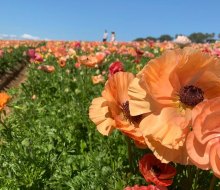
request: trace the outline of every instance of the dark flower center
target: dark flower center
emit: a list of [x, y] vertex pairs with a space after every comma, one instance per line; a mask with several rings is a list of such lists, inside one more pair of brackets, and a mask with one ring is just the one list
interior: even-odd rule
[[131, 116], [130, 114], [129, 103], [127, 100], [126, 102], [122, 104], [122, 110], [125, 118], [131, 122], [134, 123], [139, 123], [141, 120], [142, 116], [141, 115], [135, 116]]
[[192, 85], [188, 85], [190, 86], [185, 86], [181, 88], [179, 93], [180, 101], [184, 104], [188, 106], [196, 106], [196, 105], [204, 100], [204, 96], [203, 98], [204, 93], [201, 89]]
[[151, 169], [153, 173], [157, 176], [160, 175], [161, 171], [162, 172], [160, 167], [156, 165], [153, 165]]

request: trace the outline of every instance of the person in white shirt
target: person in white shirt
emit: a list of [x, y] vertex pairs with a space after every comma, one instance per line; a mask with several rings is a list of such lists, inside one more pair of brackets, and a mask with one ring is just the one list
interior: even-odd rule
[[106, 42], [108, 37], [108, 34], [106, 29], [103, 35], [103, 42]]
[[111, 32], [111, 36], [110, 41], [113, 42], [116, 40], [115, 33], [116, 32]]

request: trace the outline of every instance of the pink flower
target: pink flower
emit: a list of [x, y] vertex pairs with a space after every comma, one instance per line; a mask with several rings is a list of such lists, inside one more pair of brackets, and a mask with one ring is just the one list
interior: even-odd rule
[[36, 55], [34, 54], [36, 53], [34, 49], [30, 49], [27, 51], [27, 55], [32, 59], [35, 59]]
[[213, 50], [212, 53], [214, 55], [218, 57], [220, 57], [220, 49], [217, 49], [217, 48]]
[[76, 62], [74, 66], [76, 67], [74, 68], [80, 68], [81, 67], [81, 63], [80, 62]]
[[31, 62], [35, 62], [35, 61], [39, 62], [43, 62], [43, 58], [41, 54], [35, 53], [37, 52], [33, 49], [29, 49], [27, 52], [27, 54], [29, 57]]
[[109, 66], [109, 76], [114, 75], [116, 73], [120, 71], [124, 71], [124, 66], [122, 62], [118, 61], [114, 62]]
[[191, 161], [199, 168], [204, 170], [213, 169], [214, 175], [220, 178], [220, 97], [218, 97], [213, 99], [202, 102], [196, 106], [193, 110], [192, 115], [192, 126], [193, 130], [188, 134], [186, 142], [186, 148]]
[[43, 58], [42, 55], [35, 53], [35, 57], [34, 60], [38, 62], [43, 62]]

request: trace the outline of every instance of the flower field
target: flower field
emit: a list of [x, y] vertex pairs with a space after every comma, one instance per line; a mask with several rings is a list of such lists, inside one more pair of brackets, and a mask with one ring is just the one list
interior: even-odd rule
[[218, 189], [220, 185], [220, 129], [219, 125], [220, 83], [220, 43], [210, 44], [188, 44], [185, 48], [173, 42], [165, 42], [161, 43], [149, 41], [139, 42], [76, 42], [54, 41], [43, 42], [39, 41], [0, 41], [0, 78], [11, 72], [20, 64], [24, 64], [27, 69], [27, 78], [18, 88], [0, 89], [0, 158], [1, 162], [0, 173], [0, 189], [6, 190], [10, 189], [66, 189], [79, 190], [83, 189], [106, 190], [197, 190], [209, 190]]

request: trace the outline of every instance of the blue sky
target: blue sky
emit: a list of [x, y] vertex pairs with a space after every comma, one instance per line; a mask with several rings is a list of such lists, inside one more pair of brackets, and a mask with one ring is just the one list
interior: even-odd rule
[[0, 38], [26, 38], [62, 40], [74, 40], [97, 41], [101, 40], [105, 29], [109, 32], [116, 31], [116, 39], [119, 41], [130, 41], [138, 37], [142, 37], [151, 36], [158, 37], [162, 34], [170, 34], [172, 37], [179, 33], [187, 35], [194, 32], [220, 33], [220, 0], [108, 0], [110, 1], [102, 0], [2, 0], [0, 3]]

